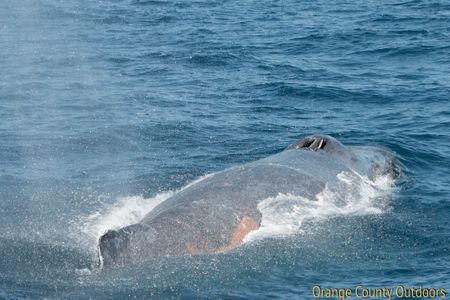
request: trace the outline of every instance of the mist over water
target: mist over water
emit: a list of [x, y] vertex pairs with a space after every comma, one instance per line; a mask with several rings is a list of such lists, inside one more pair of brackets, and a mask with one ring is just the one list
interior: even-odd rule
[[[375, 287], [396, 285], [440, 287], [450, 289], [449, 186], [448, 163], [450, 156], [450, 76], [448, 72], [450, 54], [449, 5], [441, 1], [310, 2], [306, 1], [72, 1], [57, 2], [38, 0], [25, 2], [0, 1], [0, 229], [0, 298], [200, 298], [310, 298], [312, 285], [351, 287], [359, 283]], [[262, 201], [263, 225], [242, 247], [225, 254], [155, 260], [104, 272], [98, 270], [97, 239], [105, 230], [136, 222], [161, 201], [201, 176], [279, 152], [302, 136], [314, 133], [330, 134], [346, 145], [380, 145], [392, 150], [401, 163], [402, 175], [394, 184], [389, 178], [366, 179], [351, 173], [340, 174], [342, 194], [324, 189], [312, 203], [295, 195], [282, 195]]]

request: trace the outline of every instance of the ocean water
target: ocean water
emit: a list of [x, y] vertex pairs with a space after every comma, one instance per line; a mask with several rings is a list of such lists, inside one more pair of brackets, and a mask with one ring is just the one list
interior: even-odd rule
[[[446, 1], [395, 0], [367, 1], [202, 1], [147, 0], [59, 1], [0, 1], [0, 299], [174, 298], [251, 299], [312, 299], [312, 286], [352, 288], [359, 284], [368, 287], [409, 287], [442, 288], [450, 292], [450, 3]], [[401, 175], [394, 181], [382, 177], [378, 183], [343, 177], [359, 187], [343, 210], [332, 206], [335, 195], [322, 191], [313, 207], [290, 194], [263, 201], [265, 231], [230, 253], [159, 259], [111, 270], [98, 269], [97, 239], [104, 231], [136, 222], [156, 205], [187, 184], [210, 173], [277, 153], [300, 137], [315, 133], [329, 134], [349, 145], [365, 144], [385, 146], [396, 154]], [[287, 200], [304, 209], [296, 213], [283, 211], [281, 204]]]

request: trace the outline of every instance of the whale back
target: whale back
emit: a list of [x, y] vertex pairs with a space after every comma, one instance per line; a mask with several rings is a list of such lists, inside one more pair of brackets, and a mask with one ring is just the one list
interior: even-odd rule
[[309, 136], [292, 145], [282, 152], [257, 161], [234, 167], [210, 175], [182, 189], [177, 193], [160, 204], [145, 216], [141, 222], [115, 231], [109, 231], [99, 240], [100, 250], [105, 265], [132, 262], [144, 260], [150, 256], [173, 255], [183, 255], [192, 253], [189, 248], [199, 252], [213, 252], [227, 245], [233, 230], [246, 215], [260, 225], [261, 217], [258, 205], [262, 200], [282, 194], [296, 195], [312, 200], [326, 187], [330, 189], [339, 190], [342, 184], [338, 179], [340, 173], [356, 173], [372, 178], [388, 170], [391, 163], [389, 152], [382, 148], [363, 146], [345, 146], [332, 137], [326, 136]]

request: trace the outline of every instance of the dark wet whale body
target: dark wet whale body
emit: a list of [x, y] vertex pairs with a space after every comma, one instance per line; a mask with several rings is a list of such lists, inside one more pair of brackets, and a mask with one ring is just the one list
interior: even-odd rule
[[285, 194], [300, 195], [311, 200], [326, 187], [338, 189], [340, 183], [336, 178], [341, 172], [354, 172], [371, 178], [390, 171], [392, 167], [392, 155], [386, 149], [368, 146], [344, 146], [333, 137], [316, 135], [304, 138], [284, 151], [261, 160], [230, 168], [208, 176], [186, 187], [154, 208], [141, 222], [116, 230], [110, 230], [100, 238], [99, 245], [102, 262], [105, 266], [143, 261], [151, 257], [219, 252], [230, 249], [238, 245], [247, 233], [258, 228], [261, 221], [261, 214], [258, 209], [258, 203], [269, 197], [274, 197], [281, 193]]

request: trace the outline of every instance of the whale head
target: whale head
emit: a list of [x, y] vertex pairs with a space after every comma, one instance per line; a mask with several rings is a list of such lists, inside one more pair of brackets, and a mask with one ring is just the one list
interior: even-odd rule
[[355, 170], [359, 169], [366, 173], [376, 176], [383, 174], [391, 174], [394, 178], [399, 176], [397, 165], [397, 162], [393, 153], [386, 148], [377, 146], [346, 146], [344, 145], [336, 139], [328, 135], [311, 135], [303, 138], [288, 147], [287, 150], [292, 150], [305, 151], [305, 154], [313, 152], [322, 153], [346, 164], [351, 168]]

